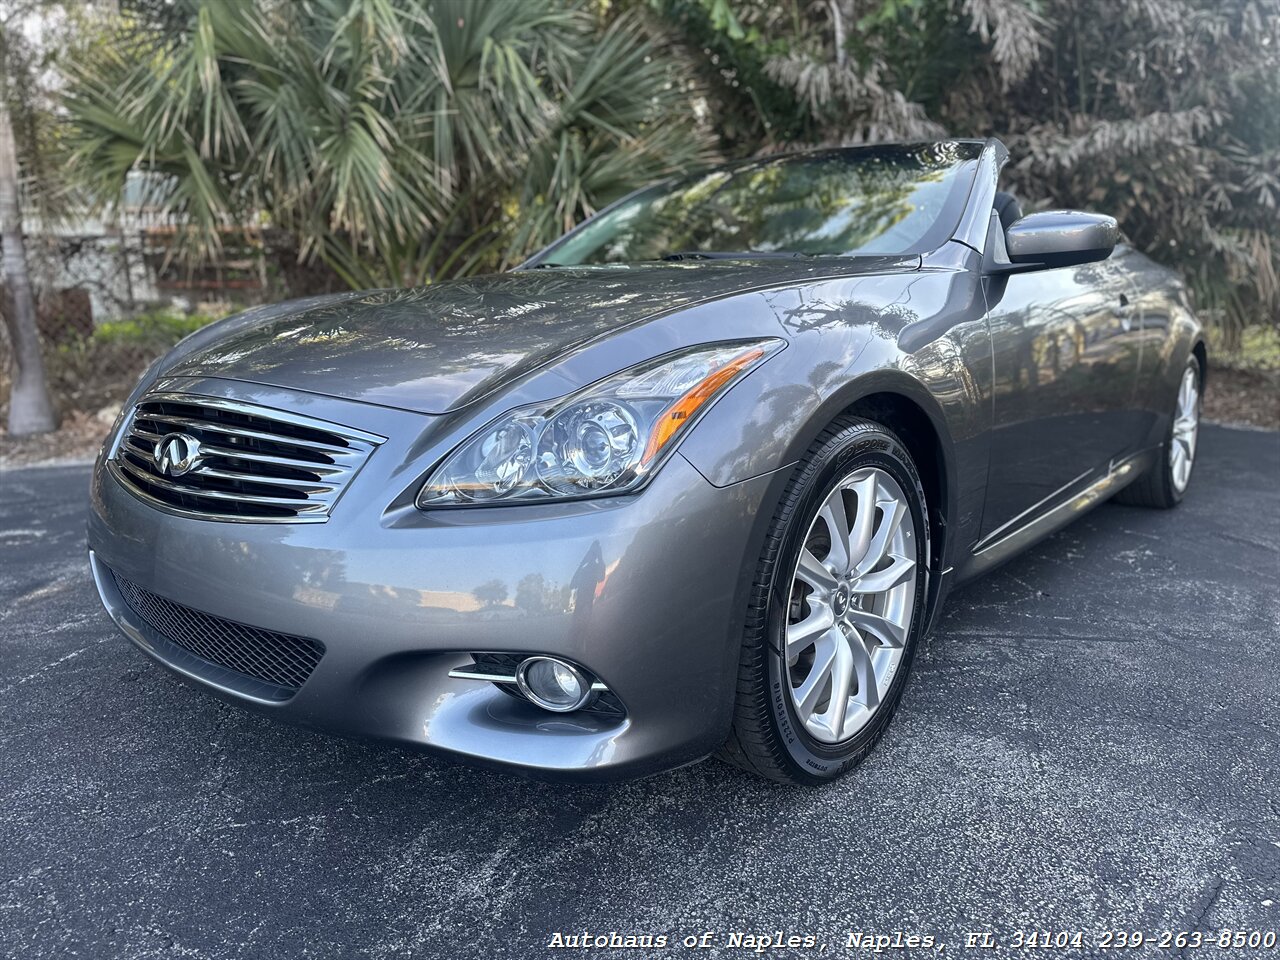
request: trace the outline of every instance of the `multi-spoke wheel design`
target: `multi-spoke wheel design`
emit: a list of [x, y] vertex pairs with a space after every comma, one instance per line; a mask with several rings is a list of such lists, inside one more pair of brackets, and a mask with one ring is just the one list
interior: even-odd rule
[[1198, 376], [1195, 368], [1192, 364], [1184, 372], [1180, 386], [1172, 429], [1172, 441], [1169, 445], [1170, 471], [1172, 484], [1178, 493], [1184, 492], [1188, 484], [1194, 460], [1197, 443], [1200, 409]]
[[784, 783], [817, 784], [837, 779], [868, 755], [880, 738], [900, 703], [925, 620], [931, 533], [924, 490], [914, 459], [899, 437], [878, 422], [845, 416], [824, 429], [807, 451], [783, 491], [768, 530], [753, 582], [740, 660], [733, 727], [721, 755], [748, 770]]
[[852, 737], [867, 724], [881, 703], [901, 662], [913, 615], [917, 575], [915, 529], [910, 507], [899, 483], [886, 470], [865, 466], [845, 476], [823, 502], [811, 524], [793, 574], [784, 652], [792, 702], [798, 717], [812, 737], [824, 743], [837, 743]]

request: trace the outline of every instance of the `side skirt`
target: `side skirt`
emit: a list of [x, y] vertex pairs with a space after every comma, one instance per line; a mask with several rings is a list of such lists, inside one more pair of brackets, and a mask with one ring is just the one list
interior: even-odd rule
[[1009, 532], [999, 532], [996, 541], [979, 544], [962, 574], [965, 580], [987, 572], [1073, 521], [1106, 500], [1138, 478], [1157, 461], [1161, 449], [1157, 445], [1119, 460], [1112, 461], [1106, 473], [1056, 505]]

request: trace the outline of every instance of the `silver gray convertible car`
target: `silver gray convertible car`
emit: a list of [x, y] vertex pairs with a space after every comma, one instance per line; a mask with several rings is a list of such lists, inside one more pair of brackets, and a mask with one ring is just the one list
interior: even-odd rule
[[415, 745], [458, 758], [551, 777], [612, 778], [646, 774], [716, 753], [762, 776], [813, 785], [842, 775], [876, 744], [902, 696], [915, 650], [951, 588], [1007, 559], [1109, 497], [1165, 509], [1180, 501], [1193, 470], [1206, 344], [1178, 277], [1124, 244], [1111, 217], [1068, 211], [1027, 213], [999, 182], [1007, 151], [998, 141], [957, 140], [825, 151], [752, 160], [651, 186], [616, 202], [513, 271], [415, 289], [351, 293], [254, 309], [194, 333], [146, 373], [127, 402], [94, 470], [89, 541], [92, 569], [104, 604], [122, 631], [148, 655], [202, 688], [299, 724]]

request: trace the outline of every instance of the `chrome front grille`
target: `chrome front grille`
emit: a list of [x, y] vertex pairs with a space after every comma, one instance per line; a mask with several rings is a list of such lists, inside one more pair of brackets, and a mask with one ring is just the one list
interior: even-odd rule
[[[335, 502], [383, 437], [293, 413], [236, 401], [180, 394], [148, 395], [133, 411], [109, 462], [114, 473], [135, 495], [165, 510], [201, 519], [249, 522], [316, 522], [326, 520]], [[192, 452], [190, 465], [165, 456], [165, 451]]]

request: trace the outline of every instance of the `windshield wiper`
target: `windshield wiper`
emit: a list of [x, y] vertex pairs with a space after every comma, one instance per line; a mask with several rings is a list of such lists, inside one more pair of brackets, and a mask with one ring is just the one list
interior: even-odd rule
[[687, 251], [666, 254], [658, 258], [664, 261], [675, 262], [690, 260], [753, 259], [783, 259], [806, 258], [820, 255], [795, 252], [779, 251]]

